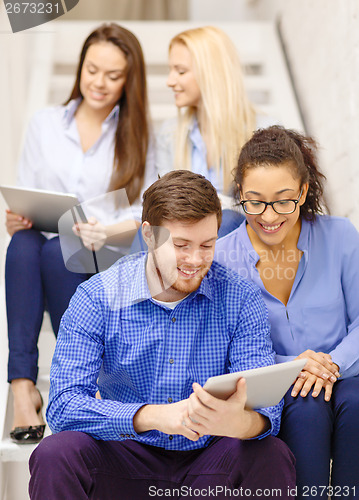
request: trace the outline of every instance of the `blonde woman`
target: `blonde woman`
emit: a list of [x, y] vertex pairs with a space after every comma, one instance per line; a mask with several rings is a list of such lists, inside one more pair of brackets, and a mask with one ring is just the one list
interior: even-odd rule
[[250, 137], [253, 131], [258, 125], [263, 126], [258, 120], [256, 113], [246, 94], [243, 81], [243, 72], [235, 46], [227, 35], [219, 28], [208, 26], [187, 30], [175, 36], [171, 41], [169, 47], [169, 72], [167, 85], [173, 90], [179, 118], [164, 123], [157, 137], [157, 167], [161, 176], [171, 169], [187, 169], [205, 176], [215, 187], [219, 193], [224, 211], [222, 224], [219, 235], [222, 236], [237, 227], [243, 218], [237, 211], [231, 210], [233, 206], [232, 192], [233, 188], [231, 171], [235, 168], [236, 159], [242, 146]]

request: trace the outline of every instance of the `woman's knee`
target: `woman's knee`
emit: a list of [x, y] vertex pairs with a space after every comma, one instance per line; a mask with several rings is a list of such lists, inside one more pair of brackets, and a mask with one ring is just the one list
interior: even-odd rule
[[12, 237], [7, 250], [7, 264], [14, 261], [18, 263], [20, 258], [23, 261], [30, 262], [34, 259], [38, 259], [41, 252], [42, 248], [46, 241], [46, 239], [40, 232], [30, 229], [17, 231]]
[[283, 412], [279, 437], [285, 441], [291, 449], [297, 458], [305, 454], [308, 446], [312, 446], [315, 451], [324, 455], [329, 455], [330, 444], [334, 423], [334, 414], [331, 403], [325, 402], [323, 396], [320, 400], [309, 395], [304, 398], [300, 396], [294, 399], [290, 403], [286, 400]]
[[42, 264], [47, 264], [51, 266], [51, 264], [55, 264], [58, 260], [63, 261], [60, 242], [58, 236], [53, 238], [49, 239], [43, 247], [41, 256], [42, 260]]
[[282, 417], [282, 421], [294, 419], [298, 424], [305, 425], [323, 425], [323, 418], [329, 423], [332, 419], [332, 411], [331, 404], [324, 400], [324, 393], [321, 392], [315, 399], [310, 393], [305, 397], [298, 396], [294, 398], [288, 393], [286, 394], [284, 402], [285, 402]]
[[338, 381], [334, 390], [334, 396], [333, 394], [335, 410], [337, 415], [346, 418], [350, 421], [353, 417], [357, 423], [359, 412], [359, 376], [355, 376], [357, 377], [352, 377]]
[[57, 282], [57, 278], [61, 280], [65, 277], [63, 276], [68, 274], [68, 270], [66, 268], [63, 255], [59, 238], [55, 237], [47, 241], [45, 245], [43, 246], [41, 256], [41, 272], [42, 276], [46, 279], [51, 275]]

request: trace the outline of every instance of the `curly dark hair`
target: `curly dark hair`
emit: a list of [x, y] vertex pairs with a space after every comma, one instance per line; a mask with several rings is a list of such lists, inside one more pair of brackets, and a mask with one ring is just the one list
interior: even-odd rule
[[273, 166], [279, 166], [285, 163], [292, 169], [295, 176], [299, 178], [301, 187], [308, 181], [309, 187], [305, 203], [301, 207], [301, 217], [312, 222], [317, 215], [329, 211], [324, 196], [323, 183], [326, 179], [324, 174], [320, 170], [318, 166], [317, 155], [317, 151], [318, 147], [316, 141], [311, 137], [305, 136], [296, 131], [275, 125], [264, 129], [260, 129], [255, 132], [252, 137], [243, 147], [240, 154], [234, 177], [237, 186], [236, 195], [237, 199], [240, 200], [240, 192], [245, 173], [249, 169], [264, 165]]

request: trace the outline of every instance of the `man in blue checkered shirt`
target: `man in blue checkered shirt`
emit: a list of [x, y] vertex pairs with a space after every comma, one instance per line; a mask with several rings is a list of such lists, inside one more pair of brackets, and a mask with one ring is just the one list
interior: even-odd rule
[[30, 499], [124, 499], [133, 500], [158, 496], [213, 496], [226, 499], [227, 495], [261, 497], [264, 491], [279, 490], [281, 498], [291, 498], [290, 490], [296, 486], [293, 458], [285, 444], [275, 437], [279, 429], [281, 405], [254, 411], [246, 408], [246, 386], [243, 378], [238, 382], [236, 392], [226, 401], [215, 398], [202, 388], [209, 376], [273, 364], [274, 360], [266, 310], [258, 288], [212, 260], [222, 213], [219, 198], [211, 183], [202, 176], [186, 171], [173, 171], [155, 182], [144, 194], [142, 232], [149, 251], [122, 258], [108, 270], [80, 285], [62, 319], [51, 370], [51, 383], [47, 420], [54, 434], [44, 439], [30, 458]]

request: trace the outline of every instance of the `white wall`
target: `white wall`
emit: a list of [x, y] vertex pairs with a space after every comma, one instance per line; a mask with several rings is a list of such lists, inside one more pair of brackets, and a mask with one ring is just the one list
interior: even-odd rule
[[251, 20], [270, 20], [275, 18], [285, 0], [189, 0], [189, 18], [200, 23], [205, 22]]
[[[12, 33], [8, 19], [6, 15], [3, 3], [0, 3], [0, 66], [1, 70], [0, 85], [0, 156], [1, 160], [0, 175], [0, 184], [13, 184], [15, 180], [15, 167], [23, 134], [23, 116], [27, 93], [27, 77], [29, 68], [27, 64], [31, 35], [25, 32], [16, 34]], [[0, 270], [3, 253], [3, 249], [7, 242], [5, 227], [5, 203], [0, 195]], [[3, 318], [3, 313], [0, 305], [0, 326]], [[0, 287], [4, 279], [1, 273], [0, 278]], [[0, 362], [0, 376], [2, 366]]]
[[296, 84], [310, 133], [314, 134], [322, 146], [321, 157], [322, 165], [327, 174], [331, 205], [333, 214], [349, 216], [359, 229], [359, 227], [359, 109], [359, 4], [356, 0], [286, 0], [282, 10], [282, 28], [294, 74]]
[[0, 133], [1, 159], [0, 182], [4, 183], [13, 181], [13, 169], [6, 168], [15, 162], [17, 158], [19, 146], [19, 140], [21, 143], [23, 128], [23, 113], [27, 95], [28, 55], [32, 36], [30, 32], [22, 32], [15, 34], [12, 33], [9, 22], [2, 4], [0, 4], [0, 65], [1, 69], [0, 88], [0, 105], [1, 109], [0, 118]]

